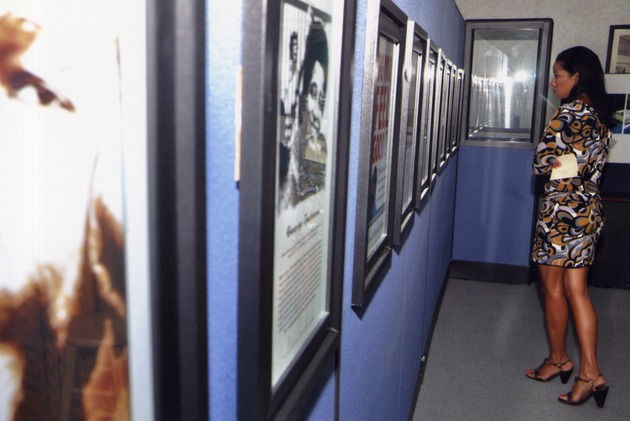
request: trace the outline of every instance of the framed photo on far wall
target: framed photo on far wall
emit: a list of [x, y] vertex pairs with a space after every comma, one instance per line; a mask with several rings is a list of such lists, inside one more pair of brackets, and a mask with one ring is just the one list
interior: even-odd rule
[[606, 83], [606, 87], [617, 124], [613, 129], [613, 133], [608, 162], [614, 163], [625, 164], [630, 163], [630, 89], [627, 83], [627, 76], [623, 74], [605, 74]]
[[605, 72], [609, 73], [619, 73], [626, 74], [630, 73], [630, 25], [613, 25], [610, 28], [606, 66]]
[[393, 243], [394, 217], [394, 195], [396, 186], [397, 154], [399, 145], [400, 105], [399, 87], [405, 46], [407, 17], [391, 0], [374, 0], [367, 3], [368, 25], [366, 29], [366, 49], [365, 53], [361, 126], [360, 130], [359, 173], [358, 177], [353, 288], [352, 304], [357, 310], [365, 305], [384, 276], [390, 264]]

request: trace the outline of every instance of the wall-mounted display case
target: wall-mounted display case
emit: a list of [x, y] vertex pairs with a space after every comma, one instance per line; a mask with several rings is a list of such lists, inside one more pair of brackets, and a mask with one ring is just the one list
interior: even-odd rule
[[546, 108], [545, 98], [547, 93], [551, 43], [552, 19], [526, 19], [524, 20], [471, 20], [466, 22], [465, 61], [465, 80], [462, 141], [470, 145], [518, 146], [531, 147], [534, 140], [538, 140], [543, 131]]

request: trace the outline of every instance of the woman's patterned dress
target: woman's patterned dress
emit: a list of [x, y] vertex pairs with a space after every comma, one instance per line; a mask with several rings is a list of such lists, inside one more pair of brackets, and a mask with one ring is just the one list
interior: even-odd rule
[[578, 165], [578, 177], [549, 181], [545, 184], [544, 195], [536, 225], [532, 253], [533, 261], [540, 264], [568, 267], [582, 267], [589, 266], [593, 263], [596, 242], [603, 226], [602, 206], [599, 191], [599, 185], [602, 171], [608, 155], [611, 132], [596, 116], [592, 107], [578, 100], [568, 104], [562, 105], [553, 116], [536, 150], [534, 161], [534, 173], [549, 175], [552, 169], [552, 164], [558, 156], [570, 153], [576, 154]]

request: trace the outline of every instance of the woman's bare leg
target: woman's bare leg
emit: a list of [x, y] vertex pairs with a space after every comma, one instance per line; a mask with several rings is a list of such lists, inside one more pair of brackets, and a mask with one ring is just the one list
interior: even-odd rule
[[[571, 307], [576, 329], [580, 351], [579, 377], [588, 380], [596, 376], [600, 371], [597, 361], [596, 355], [597, 349], [597, 317], [588, 292], [587, 283], [588, 267], [568, 269], [566, 271], [564, 284]], [[576, 400], [583, 396], [589, 389], [589, 384], [582, 382], [576, 382], [573, 389], [573, 399]], [[593, 382], [597, 386], [605, 383], [604, 377], [600, 377]]]
[[[567, 299], [565, 292], [565, 268], [556, 266], [539, 265], [539, 270], [541, 277], [541, 288], [543, 293], [545, 305], [545, 321], [550, 350], [548, 358], [550, 362], [559, 363], [565, 361], [569, 358], [566, 346], [566, 342], [569, 320], [569, 309]], [[545, 365], [540, 368], [539, 373], [540, 377], [545, 378], [557, 372], [558, 367], [550, 365]], [[571, 361], [561, 368], [565, 371], [571, 369], [573, 365]], [[531, 377], [535, 375], [533, 370], [528, 370], [526, 374]]]

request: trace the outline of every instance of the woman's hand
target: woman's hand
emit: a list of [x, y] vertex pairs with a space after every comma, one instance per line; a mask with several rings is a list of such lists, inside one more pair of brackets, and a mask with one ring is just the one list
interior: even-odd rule
[[560, 160], [556, 159], [552, 164], [552, 168], [558, 168], [562, 166], [562, 162]]

